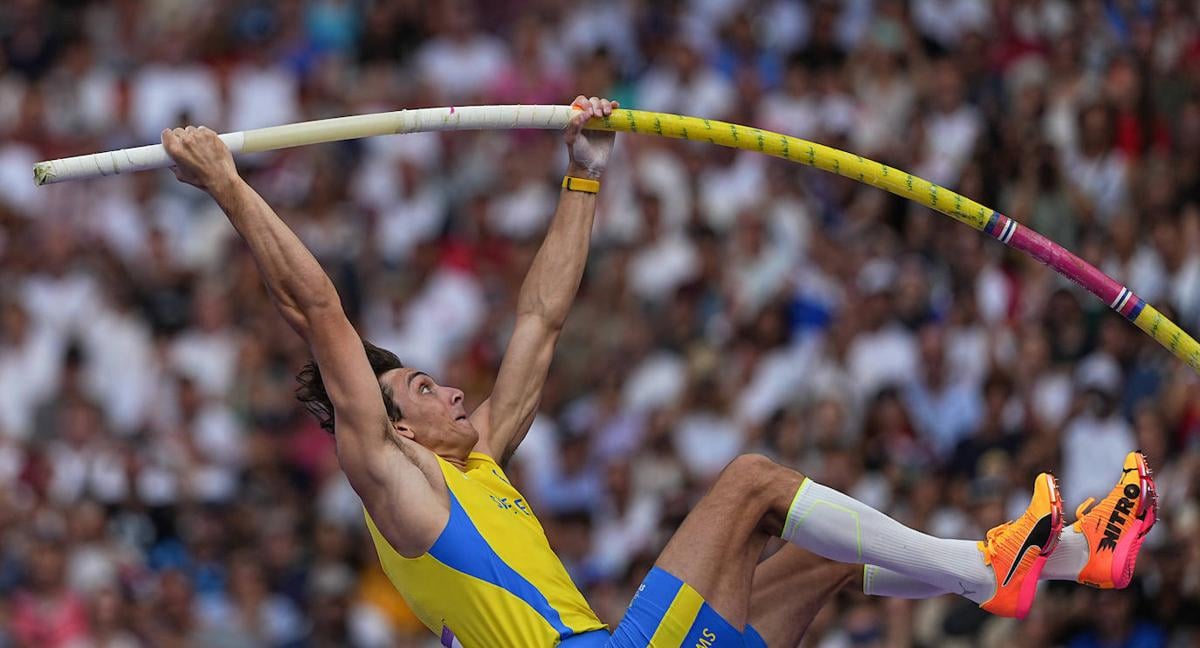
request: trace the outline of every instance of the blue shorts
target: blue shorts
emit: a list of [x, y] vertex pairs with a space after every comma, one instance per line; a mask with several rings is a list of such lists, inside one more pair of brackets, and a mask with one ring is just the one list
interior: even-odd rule
[[[664, 570], [656, 567], [647, 575], [630, 605], [623, 620], [610, 637], [593, 645], [614, 648], [766, 648], [766, 644], [754, 629], [747, 625], [745, 631], [740, 631], [715, 612], [693, 588]], [[583, 639], [585, 635], [563, 642], [575, 648], [573, 641]], [[581, 648], [588, 642], [580, 641]]]

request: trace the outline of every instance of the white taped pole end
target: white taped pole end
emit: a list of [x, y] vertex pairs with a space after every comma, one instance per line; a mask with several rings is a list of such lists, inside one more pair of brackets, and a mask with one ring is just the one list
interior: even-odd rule
[[43, 161], [35, 164], [33, 169], [35, 184], [39, 186], [44, 185], [49, 183], [53, 183], [53, 164], [49, 161]]
[[[172, 161], [161, 144], [144, 146], [39, 162], [33, 166], [35, 184], [39, 186], [73, 180], [108, 176], [132, 172], [172, 167]], [[244, 133], [240, 131], [219, 135], [233, 154], [239, 154], [244, 148]]]

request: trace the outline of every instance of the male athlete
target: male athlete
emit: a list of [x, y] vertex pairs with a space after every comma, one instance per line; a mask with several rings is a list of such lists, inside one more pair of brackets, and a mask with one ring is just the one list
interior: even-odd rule
[[[579, 97], [565, 139], [570, 160], [556, 212], [520, 291], [516, 324], [491, 394], [473, 413], [464, 409], [463, 393], [401, 363], [396, 356], [362, 341], [343, 312], [335, 288], [300, 240], [238, 175], [230, 153], [211, 130], [193, 127], [163, 131], [162, 141], [174, 161], [177, 178], [208, 191], [246, 241], [280, 314], [307, 341], [315, 361], [301, 372], [300, 398], [335, 436], [339, 462], [365, 506], [367, 524], [386, 574], [424, 623], [449, 647], [534, 648], [545, 646], [680, 647], [795, 645], [815, 612], [832, 593], [861, 574], [866, 592], [915, 597], [957, 592], [997, 615], [1024, 616], [1032, 603], [1039, 576], [1072, 579], [1102, 587], [1125, 586], [1145, 533], [1154, 522], [1153, 484], [1141, 454], [1131, 453], [1120, 483], [1109, 497], [1064, 534], [1063, 546], [1051, 556], [1062, 532], [1062, 506], [1053, 477], [1039, 474], [1029, 508], [1019, 519], [992, 530], [983, 542], [938, 539], [916, 532], [851, 498], [759, 456], [741, 456], [731, 463], [673, 536], [612, 635], [592, 611], [551, 549], [533, 511], [505, 476], [503, 466], [530, 428], [559, 333], [582, 277], [600, 182], [615, 138], [612, 133], [581, 130], [588, 118], [609, 115], [616, 105], [604, 99]], [[759, 565], [765, 544], [778, 536], [790, 544]]]

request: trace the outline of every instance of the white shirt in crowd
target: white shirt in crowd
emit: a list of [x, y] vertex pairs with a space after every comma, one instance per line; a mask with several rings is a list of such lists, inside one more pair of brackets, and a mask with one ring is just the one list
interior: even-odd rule
[[444, 227], [447, 216], [445, 196], [441, 190], [426, 183], [421, 186], [418, 193], [395, 201], [380, 212], [375, 237], [377, 250], [383, 258], [391, 262], [399, 262], [407, 259], [419, 244], [434, 240]]
[[502, 41], [492, 36], [476, 33], [463, 40], [446, 37], [439, 37], [429, 41], [416, 52], [416, 61], [421, 79], [438, 90], [448, 99], [466, 99], [480, 92], [508, 66], [509, 51]]
[[944, 46], [949, 47], [956, 45], [964, 33], [972, 31], [981, 32], [990, 22], [991, 9], [990, 4], [984, 0], [915, 0], [912, 7], [912, 16], [917, 29], [924, 35]]
[[693, 196], [692, 186], [693, 180], [679, 156], [658, 146], [640, 151], [635, 160], [637, 183], [641, 188], [657, 196], [659, 201], [661, 219], [663, 228], [676, 228], [686, 225], [691, 216]]
[[679, 422], [675, 430], [673, 439], [676, 452], [692, 475], [708, 478], [714, 477], [731, 461], [740, 454], [744, 442], [742, 433], [739, 427], [732, 419], [713, 412], [703, 411], [693, 411], [684, 416]]
[[621, 64], [635, 64], [639, 59], [633, 16], [633, 3], [591, 0], [570, 3], [567, 15], [559, 32], [566, 52], [575, 56], [583, 56], [602, 48], [614, 54]]
[[974, 149], [976, 141], [984, 123], [977, 108], [964, 102], [951, 112], [934, 111], [925, 118], [924, 160], [917, 166], [916, 174], [942, 186], [955, 186], [963, 169]]
[[177, 336], [171, 344], [168, 352], [171, 366], [176, 371], [192, 379], [207, 394], [217, 397], [224, 397], [228, 395], [234, 379], [239, 347], [238, 336], [233, 330], [225, 328], [214, 331], [204, 331], [197, 328], [190, 328]]
[[246, 63], [235, 68], [230, 75], [228, 81], [229, 100], [227, 126], [229, 130], [237, 131], [291, 123], [302, 120], [299, 102], [299, 82], [296, 76], [279, 65], [258, 65]]
[[761, 204], [767, 194], [765, 172], [766, 158], [756, 153], [739, 152], [733, 163], [727, 166], [711, 166], [701, 171], [698, 181], [698, 194], [699, 208], [706, 224], [718, 232], [724, 232], [730, 229], [741, 212]]
[[41, 274], [28, 277], [20, 287], [22, 302], [26, 310], [31, 315], [33, 326], [48, 327], [57, 333], [65, 335], [86, 325], [97, 310], [102, 307], [95, 280], [81, 272], [69, 272], [60, 276]]
[[160, 386], [164, 380], [163, 369], [155, 351], [152, 335], [146, 323], [133, 312], [122, 313], [106, 308], [96, 312], [91, 321], [91, 325], [83, 329], [81, 337], [88, 361], [84, 368], [85, 380], [91, 394], [95, 396], [98, 405], [103, 408], [114, 431], [120, 434], [129, 434], [148, 420], [161, 392]]
[[1065, 177], [1090, 200], [1098, 221], [1106, 226], [1116, 213], [1126, 208], [1128, 204], [1128, 191], [1127, 186], [1128, 164], [1124, 156], [1118, 151], [1110, 151], [1103, 155], [1095, 157], [1087, 157], [1073, 151], [1064, 156]]
[[673, 405], [682, 397], [687, 381], [687, 364], [680, 356], [661, 348], [647, 357], [632, 370], [624, 381], [622, 392], [622, 407], [637, 412], [647, 412]]
[[641, 299], [652, 302], [662, 302], [672, 297], [678, 288], [696, 276], [699, 271], [699, 257], [690, 239], [678, 233], [669, 233], [637, 251], [631, 260], [628, 271], [628, 279], [631, 291]]
[[145, 142], [157, 142], [163, 128], [177, 126], [182, 115], [191, 123], [208, 125], [212, 127], [222, 126], [222, 101], [219, 84], [212, 68], [198, 64], [173, 66], [155, 63], [140, 68], [133, 80], [131, 104], [132, 110], [132, 122], [137, 136]]
[[637, 88], [638, 104], [642, 110], [684, 114], [703, 115], [711, 119], [724, 119], [729, 117], [737, 99], [736, 91], [730, 82], [711, 68], [705, 67], [698, 69], [691, 78], [683, 79], [673, 68], [661, 67], [651, 68], [642, 78]]
[[620, 513], [612, 503], [606, 502], [597, 512], [592, 533], [590, 557], [596, 567], [604, 574], [614, 576], [623, 573], [635, 556], [651, 548], [657, 537], [662, 505], [661, 500], [650, 493], [634, 493], [626, 510]]
[[811, 94], [794, 95], [781, 90], [777, 90], [767, 95], [760, 104], [759, 113], [759, 121], [762, 128], [806, 139], [813, 139], [820, 134], [820, 105], [815, 96]]
[[22, 440], [28, 438], [32, 431], [34, 408], [51, 396], [58, 384], [64, 346], [63, 338], [50, 329], [31, 323], [23, 340], [18, 344], [6, 348], [0, 346], [0, 436], [7, 436]]
[[483, 289], [476, 277], [465, 271], [444, 267], [433, 273], [418, 294], [397, 311], [389, 304], [382, 304], [368, 315], [368, 339], [384, 348], [390, 349], [404, 359], [407, 366], [415, 366], [436, 375], [445, 368], [447, 362], [466, 340], [475, 334], [486, 316]]
[[820, 349], [820, 338], [816, 336], [807, 336], [789, 346], [769, 351], [757, 364], [748, 383], [739, 394], [735, 408], [738, 421], [753, 425], [765, 423], [772, 414], [793, 402], [802, 401], [807, 396], [806, 389], [812, 386], [806, 384], [811, 378], [811, 371]]
[[883, 79], [865, 78], [856, 85], [856, 94], [860, 100], [854, 116], [857, 122], [851, 133], [854, 150], [866, 155], [901, 144], [902, 134], [894, 125], [908, 123], [917, 95], [913, 86], [904, 76], [894, 75]]
[[545, 229], [555, 211], [559, 192], [546, 183], [540, 177], [524, 183], [510, 191], [496, 196], [490, 204], [488, 211], [488, 223], [500, 234], [514, 240], [528, 240], [540, 235]]
[[916, 376], [919, 359], [915, 337], [900, 324], [888, 324], [876, 331], [862, 332], [854, 338], [848, 351], [848, 366], [861, 395], [867, 396], [888, 385], [900, 385], [908, 382]]
[[24, 216], [36, 218], [42, 214], [42, 208], [47, 198], [47, 192], [30, 181], [30, 170], [41, 158], [36, 150], [22, 143], [10, 141], [0, 144], [0, 187], [4, 188], [3, 195], [0, 195], [0, 202], [17, 209]]

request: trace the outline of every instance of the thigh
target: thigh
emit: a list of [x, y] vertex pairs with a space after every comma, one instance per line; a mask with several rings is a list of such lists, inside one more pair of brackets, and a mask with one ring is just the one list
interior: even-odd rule
[[762, 645], [784, 648], [797, 646], [810, 623], [823, 606], [843, 587], [861, 577], [862, 565], [832, 562], [788, 543], [755, 569], [747, 632], [752, 630], [761, 637]]
[[609, 643], [609, 648], [743, 648], [742, 632], [714, 610], [694, 588], [662, 568], [654, 567], [646, 577], [630, 605], [623, 620], [614, 631]]
[[684, 520], [658, 559], [656, 565], [683, 580], [701, 594], [712, 607], [737, 628], [744, 627], [750, 607], [750, 593], [756, 567], [769, 536], [767, 530], [781, 525], [780, 509], [784, 513], [802, 478], [799, 474], [781, 468], [762, 457], [744, 456], [736, 459], [725, 469], [712, 488]]

